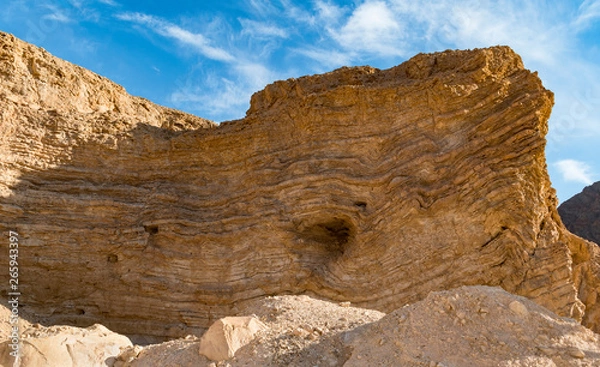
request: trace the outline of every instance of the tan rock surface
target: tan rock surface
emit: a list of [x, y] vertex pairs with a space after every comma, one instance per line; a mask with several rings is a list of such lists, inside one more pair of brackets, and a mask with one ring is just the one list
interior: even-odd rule
[[122, 349], [132, 346], [131, 341], [126, 337], [113, 332], [101, 325], [94, 325], [85, 329], [68, 326], [60, 326], [44, 327], [36, 323], [22, 333], [18, 361], [9, 354], [11, 350], [7, 341], [0, 344], [0, 367], [63, 367], [67, 366], [82, 367], [101, 367], [112, 366], [115, 357], [120, 354]]
[[[343, 363], [344, 367], [372, 365], [377, 366], [476, 366], [480, 367], [571, 366], [600, 366], [600, 335], [594, 333], [571, 319], [561, 318], [527, 299], [509, 294], [501, 289], [477, 286], [433, 293], [424, 300], [391, 313], [379, 321], [348, 332], [340, 336], [341, 343], [350, 355]], [[326, 357], [329, 346], [323, 345], [316, 349]]]
[[494, 285], [528, 297], [563, 316], [572, 316], [598, 331], [598, 249], [568, 233], [557, 218], [555, 196], [546, 172], [544, 145], [553, 94], [543, 88], [536, 74], [525, 70], [519, 57], [507, 47], [418, 55], [393, 69], [344, 68], [325, 74], [277, 82], [254, 95], [246, 118], [215, 127], [212, 123], [132, 97], [114, 83], [56, 58], [7, 34], [0, 34], [0, 231], [17, 230], [22, 238], [20, 287], [27, 298], [23, 308], [56, 323], [88, 325], [98, 322], [127, 335], [170, 337], [198, 334], [218, 318], [235, 314], [238, 303], [265, 295], [306, 293], [388, 312], [426, 297], [432, 291], [477, 284]]
[[304, 297], [284, 296], [255, 300], [241, 310], [242, 313], [256, 313], [268, 327], [255, 341], [240, 349], [232, 360], [214, 363], [196, 353], [199, 342], [193, 338], [176, 340], [143, 348], [125, 367], [192, 366], [222, 367], [313, 366], [405, 366], [409, 367], [450, 366], [460, 367], [591, 366], [600, 366], [600, 336], [580, 325], [573, 319], [562, 318], [525, 298], [510, 294], [498, 288], [474, 286], [432, 293], [423, 300], [399, 309], [384, 317], [378, 312]]
[[[247, 315], [256, 315], [267, 327], [257, 334], [257, 338], [237, 351], [233, 359], [214, 363], [198, 353], [200, 340], [192, 335], [185, 338], [148, 346], [133, 353], [131, 348], [118, 357], [118, 361], [123, 361], [122, 367], [154, 367], [171, 366], [190, 367], [205, 366], [209, 367], [222, 366], [288, 366], [292, 361], [308, 366], [325, 365], [319, 355], [315, 355], [313, 350], [321, 341], [332, 339], [335, 335], [378, 320], [384, 316], [382, 312], [354, 307], [344, 302], [339, 304], [315, 299], [305, 296], [276, 296], [251, 300], [239, 305], [238, 316]], [[344, 351], [329, 343], [331, 349], [327, 354], [328, 361], [337, 361]]]
[[235, 316], [233, 317], [226, 317], [218, 320], [209, 327], [200, 340], [199, 353], [214, 361], [220, 361], [227, 360], [235, 356], [236, 351], [251, 342], [259, 332], [266, 330], [266, 326], [255, 317], [249, 316]]

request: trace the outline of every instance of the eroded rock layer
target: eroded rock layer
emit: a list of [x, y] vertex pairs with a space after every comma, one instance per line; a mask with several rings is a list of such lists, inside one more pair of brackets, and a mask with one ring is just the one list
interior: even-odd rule
[[478, 284], [497, 286], [532, 299], [559, 314], [576, 318], [599, 330], [597, 249], [567, 232], [557, 219], [555, 195], [545, 169], [544, 144], [553, 95], [543, 87], [536, 74], [525, 70], [518, 55], [506, 47], [418, 55], [398, 66], [384, 71], [368, 67], [342, 68], [330, 73], [276, 82], [253, 96], [246, 118], [216, 126], [209, 122], [132, 97], [115, 84], [3, 33], [0, 37], [1, 229], [19, 231], [21, 254], [20, 286], [25, 307], [56, 322], [84, 325], [101, 322], [112, 330], [131, 335], [178, 336], [209, 326], [214, 319], [234, 314], [237, 302], [265, 295], [306, 293], [386, 311], [423, 298], [431, 291]]

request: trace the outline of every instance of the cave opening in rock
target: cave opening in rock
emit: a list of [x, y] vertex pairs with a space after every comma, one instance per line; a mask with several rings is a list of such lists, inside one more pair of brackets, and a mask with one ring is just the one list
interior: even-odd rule
[[305, 239], [316, 245], [320, 252], [328, 257], [337, 257], [343, 255], [349, 242], [351, 241], [354, 231], [352, 224], [344, 219], [335, 217], [328, 220], [318, 222], [309, 226], [308, 226], [301, 231], [301, 236]]
[[152, 235], [157, 234], [159, 231], [158, 225], [145, 225], [144, 228], [144, 230], [148, 233]]

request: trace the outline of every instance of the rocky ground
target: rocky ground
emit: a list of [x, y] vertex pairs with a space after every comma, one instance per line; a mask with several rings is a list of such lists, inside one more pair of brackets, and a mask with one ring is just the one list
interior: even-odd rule
[[[266, 327], [250, 343], [238, 350], [233, 358], [223, 361], [212, 361], [199, 353], [201, 338], [193, 336], [147, 346], [133, 346], [128, 339], [99, 325], [84, 329], [66, 326], [45, 327], [38, 324], [24, 324], [22, 366], [107, 366], [124, 367], [205, 366], [209, 367], [264, 366], [422, 366], [430, 367], [453, 366], [600, 366], [600, 336], [571, 319], [560, 317], [526, 298], [510, 294], [498, 288], [474, 286], [432, 293], [422, 301], [403, 307], [386, 315], [376, 311], [354, 307], [347, 303], [335, 303], [314, 299], [307, 296], [279, 296], [262, 298], [239, 305], [240, 315], [255, 315]], [[0, 351], [2, 366], [13, 366], [12, 361], [6, 354], [6, 341]], [[2, 331], [5, 336], [8, 314], [7, 309], [2, 308]]]

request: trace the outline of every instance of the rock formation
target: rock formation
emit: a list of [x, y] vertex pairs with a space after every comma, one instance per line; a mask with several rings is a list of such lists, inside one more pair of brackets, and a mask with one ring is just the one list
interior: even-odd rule
[[583, 189], [583, 191], [564, 202], [558, 207], [558, 211], [564, 224], [569, 231], [597, 244], [600, 244], [600, 181]]
[[20, 286], [24, 309], [49, 322], [85, 326], [100, 322], [112, 330], [129, 335], [171, 337], [201, 332], [219, 318], [235, 314], [241, 301], [274, 294], [307, 294], [388, 312], [426, 297], [430, 292], [468, 285], [494, 285], [531, 299], [562, 316], [572, 317], [597, 331], [600, 327], [598, 249], [566, 231], [556, 213], [556, 199], [546, 171], [544, 148], [552, 96], [509, 47], [422, 54], [386, 71], [367, 67], [344, 68], [325, 74], [275, 82], [253, 96], [246, 118], [216, 125], [208, 121], [156, 105], [128, 95], [122, 87], [3, 33], [0, 38], [0, 230], [20, 233]]

